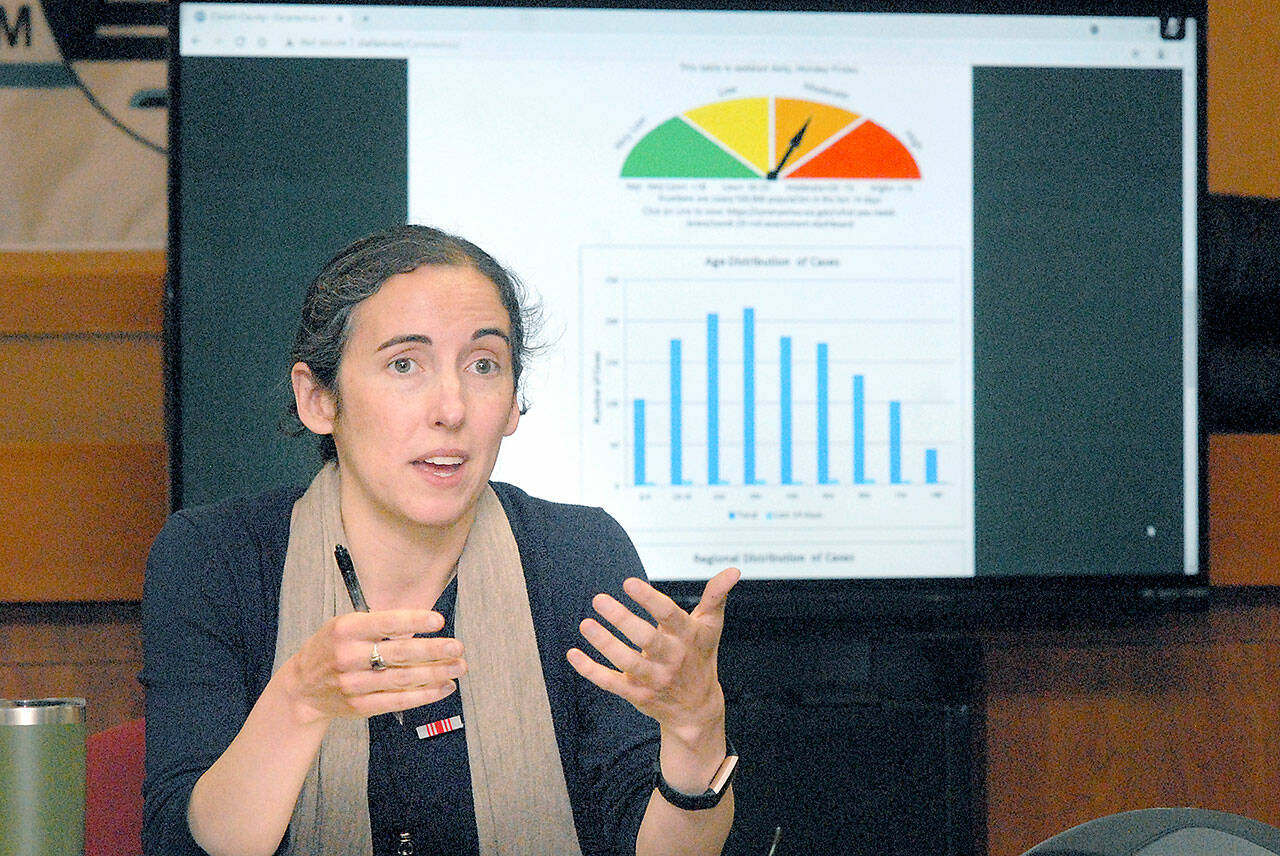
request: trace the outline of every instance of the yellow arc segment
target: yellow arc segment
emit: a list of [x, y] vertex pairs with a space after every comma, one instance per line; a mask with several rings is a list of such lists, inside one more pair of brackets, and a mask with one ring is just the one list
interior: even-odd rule
[[719, 140], [722, 144], [765, 174], [773, 167], [769, 162], [769, 118], [768, 99], [763, 97], [752, 97], [713, 103], [687, 111], [682, 115], [701, 129]]
[[858, 118], [858, 114], [833, 106], [804, 100], [777, 98], [775, 102], [775, 144], [779, 159], [786, 152], [791, 140], [800, 128], [809, 122], [800, 145], [787, 161], [787, 168], [793, 166], [814, 148], [824, 143], [834, 134]]

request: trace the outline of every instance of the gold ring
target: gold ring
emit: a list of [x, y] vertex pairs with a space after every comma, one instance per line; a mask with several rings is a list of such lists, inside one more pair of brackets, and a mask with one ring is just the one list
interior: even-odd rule
[[388, 668], [388, 665], [379, 652], [375, 643], [373, 643], [370, 659], [370, 668], [375, 671], [382, 671]]

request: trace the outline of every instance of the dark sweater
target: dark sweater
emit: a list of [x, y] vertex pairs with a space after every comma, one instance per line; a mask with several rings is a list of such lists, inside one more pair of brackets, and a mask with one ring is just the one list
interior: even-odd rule
[[[302, 491], [294, 487], [174, 513], [152, 546], [144, 589], [143, 633], [147, 728], [144, 852], [153, 856], [201, 853], [189, 834], [186, 812], [194, 782], [227, 748], [269, 680], [274, 657], [279, 596], [292, 506]], [[644, 576], [637, 554], [621, 527], [602, 510], [540, 501], [509, 485], [493, 483], [509, 519], [520, 552], [559, 751], [583, 854], [630, 854], [649, 797], [658, 741], [657, 724], [618, 697], [600, 690], [571, 670], [564, 653], [573, 646], [592, 652], [577, 632], [579, 621], [591, 614], [590, 597], [604, 591], [631, 605], [620, 586], [627, 576]], [[417, 855], [478, 853], [464, 731], [418, 740], [413, 728], [462, 712], [458, 692], [443, 701], [407, 712], [403, 728], [389, 715], [371, 719], [369, 802], [376, 854], [393, 853], [396, 833], [411, 830]], [[453, 585], [437, 604], [452, 624]]]

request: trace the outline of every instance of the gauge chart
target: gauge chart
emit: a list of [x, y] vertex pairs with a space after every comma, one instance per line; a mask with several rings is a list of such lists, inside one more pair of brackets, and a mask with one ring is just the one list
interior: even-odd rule
[[653, 128], [630, 150], [620, 173], [625, 178], [818, 179], [918, 179], [922, 176], [917, 162], [905, 144], [885, 128], [866, 117], [837, 106], [800, 99], [777, 97], [747, 97], [711, 103], [684, 111]]

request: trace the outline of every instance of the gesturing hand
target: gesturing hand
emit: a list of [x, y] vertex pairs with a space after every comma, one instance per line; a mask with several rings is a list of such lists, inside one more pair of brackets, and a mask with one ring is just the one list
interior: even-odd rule
[[[439, 631], [445, 622], [440, 614], [430, 610], [389, 610], [370, 613], [350, 613], [328, 620], [289, 662], [293, 698], [315, 718], [364, 717], [421, 706], [441, 699], [457, 689], [454, 679], [466, 673], [462, 644], [455, 639], [438, 637], [417, 638], [415, 634]], [[374, 644], [387, 668], [379, 670], [372, 669], [371, 656]]]
[[597, 620], [586, 618], [579, 627], [583, 637], [615, 667], [609, 670], [575, 647], [567, 652], [568, 660], [579, 674], [604, 690], [624, 698], [643, 713], [657, 720], [662, 729], [693, 743], [703, 729], [723, 722], [724, 700], [718, 678], [717, 659], [727, 595], [741, 576], [737, 568], [727, 568], [708, 581], [700, 600], [691, 613], [686, 613], [671, 599], [640, 579], [630, 577], [623, 585], [624, 591], [652, 617], [656, 625], [632, 612], [618, 600], [606, 594], [599, 594], [591, 601], [597, 613], [614, 628], [613, 633]]

